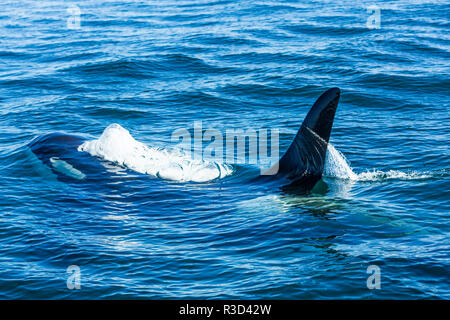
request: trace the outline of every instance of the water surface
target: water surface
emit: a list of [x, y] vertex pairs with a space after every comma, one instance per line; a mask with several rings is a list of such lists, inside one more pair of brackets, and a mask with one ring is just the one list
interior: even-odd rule
[[[449, 121], [450, 59], [448, 1], [380, 1], [381, 23], [379, 30], [366, 27], [371, 1], [169, 1], [26, 1], [3, 1], [0, 19], [0, 241], [0, 297], [17, 299], [146, 298], [236, 298], [312, 299], [345, 298], [449, 298], [450, 227], [448, 221], [450, 192]], [[281, 152], [286, 149], [314, 100], [328, 87], [341, 87], [342, 94], [333, 129], [324, 184], [317, 192], [304, 196], [244, 183], [246, 166], [234, 166], [232, 175], [206, 182], [179, 182], [156, 178], [110, 163], [111, 176], [96, 184], [64, 183], [30, 153], [27, 144], [37, 137], [54, 132], [77, 134], [90, 141], [98, 138], [109, 124], [117, 123], [128, 130], [133, 138], [152, 148], [169, 148], [174, 129], [189, 128], [200, 119], [205, 127], [224, 131], [230, 128], [279, 128]], [[69, 290], [66, 285], [68, 265], [78, 265], [81, 270], [81, 290]], [[381, 290], [369, 290], [366, 285], [368, 265], [378, 265], [381, 270]], [[80, 29], [70, 29], [67, 24], [73, 3], [81, 10]]]

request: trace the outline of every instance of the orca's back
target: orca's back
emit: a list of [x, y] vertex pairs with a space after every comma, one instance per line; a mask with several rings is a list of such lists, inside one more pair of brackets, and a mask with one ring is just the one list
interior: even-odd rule
[[59, 180], [69, 182], [76, 180], [83, 180], [87, 177], [91, 180], [101, 180], [105, 172], [104, 168], [99, 161], [87, 154], [76, 150], [85, 140], [78, 136], [61, 133], [52, 133], [40, 137], [34, 140], [28, 145], [32, 152], [47, 166], [56, 174]]

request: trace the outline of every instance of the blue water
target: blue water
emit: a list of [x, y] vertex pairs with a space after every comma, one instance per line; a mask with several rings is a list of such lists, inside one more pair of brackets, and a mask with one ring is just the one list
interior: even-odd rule
[[[2, 1], [0, 24], [0, 298], [50, 299], [61, 298], [232, 298], [317, 299], [340, 298], [450, 298], [450, 187], [450, 102], [450, 38], [449, 1], [393, 1], [376, 3], [381, 9], [380, 28], [367, 28], [369, 1], [128, 1], [7, 1]], [[308, 195], [287, 193], [278, 188], [262, 188], [245, 182], [246, 165], [232, 165], [232, 175], [203, 183], [171, 181], [147, 175], [113, 163], [107, 164], [113, 174], [95, 183], [61, 182], [26, 146], [35, 138], [55, 132], [80, 135], [87, 140], [97, 139], [110, 124], [117, 123], [128, 130], [133, 138], [150, 147], [167, 148], [172, 145], [172, 130], [191, 127], [201, 119], [204, 127], [224, 131], [229, 128], [279, 129], [281, 152], [286, 149], [311, 105], [326, 88], [341, 87], [341, 97], [331, 137], [332, 146], [322, 187]], [[368, 265], [377, 265], [381, 271], [381, 289], [367, 289]], [[69, 290], [66, 283], [70, 264], [81, 269], [81, 289]], [[81, 10], [79, 29], [67, 28], [73, 3]]]

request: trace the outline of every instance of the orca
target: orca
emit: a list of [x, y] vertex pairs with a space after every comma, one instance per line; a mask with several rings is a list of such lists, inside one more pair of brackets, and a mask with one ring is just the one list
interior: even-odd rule
[[[294, 190], [304, 192], [310, 192], [322, 177], [324, 170], [327, 148], [340, 95], [340, 88], [331, 88], [323, 93], [314, 104], [306, 116], [295, 137], [285, 153], [276, 164], [252, 180], [259, 183], [270, 182], [275, 184], [286, 190]], [[85, 141], [82, 137], [60, 133], [52, 133], [36, 139], [28, 145], [32, 152], [57, 175], [58, 179], [64, 181], [78, 181], [98, 179], [103, 179], [108, 172], [100, 161], [86, 153], [80, 152], [76, 149]]]

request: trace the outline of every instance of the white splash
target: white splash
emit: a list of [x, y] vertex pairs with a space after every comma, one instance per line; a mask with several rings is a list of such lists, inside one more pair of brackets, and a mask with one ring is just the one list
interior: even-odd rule
[[195, 160], [180, 151], [155, 148], [151, 148], [140, 142], [135, 140], [127, 130], [118, 124], [110, 124], [104, 131], [99, 139], [88, 141], [78, 147], [78, 151], [85, 152], [103, 159], [128, 168], [137, 172], [169, 180], [181, 182], [205, 182], [230, 175], [233, 171], [232, 167], [228, 165], [211, 161]]
[[358, 181], [378, 181], [395, 179], [398, 180], [419, 180], [426, 179], [432, 177], [431, 173], [415, 171], [407, 171], [407, 172], [396, 170], [382, 171], [373, 169], [375, 170], [362, 172], [358, 174]]
[[378, 181], [395, 179], [402, 180], [418, 180], [432, 177], [432, 173], [426, 172], [410, 171], [406, 172], [395, 170], [384, 171], [376, 170], [369, 170], [359, 173], [355, 173], [352, 169], [348, 161], [342, 153], [336, 149], [330, 144], [328, 144], [328, 148], [324, 175], [326, 176], [357, 181]]
[[351, 168], [349, 163], [345, 157], [341, 152], [336, 149], [329, 143], [327, 148], [326, 165], [325, 163], [324, 175], [343, 179], [358, 180], [358, 176]]

